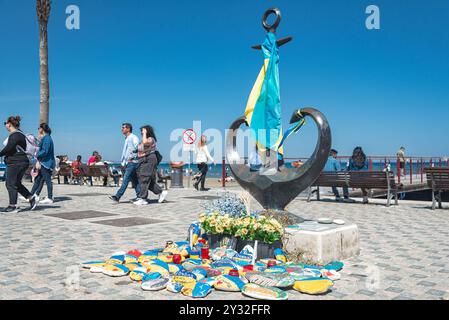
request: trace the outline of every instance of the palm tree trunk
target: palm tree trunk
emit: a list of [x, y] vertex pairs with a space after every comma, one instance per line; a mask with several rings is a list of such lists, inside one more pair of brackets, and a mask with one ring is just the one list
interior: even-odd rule
[[48, 45], [47, 30], [48, 20], [50, 15], [51, 5], [51, 0], [36, 0], [36, 8], [39, 25], [40, 47], [39, 53], [40, 57], [40, 123], [49, 123], [49, 99], [50, 95], [49, 90], [49, 83], [48, 60]]
[[39, 52], [40, 56], [40, 123], [49, 123], [49, 88], [48, 65], [48, 51], [47, 30], [46, 26], [40, 30], [40, 48]]

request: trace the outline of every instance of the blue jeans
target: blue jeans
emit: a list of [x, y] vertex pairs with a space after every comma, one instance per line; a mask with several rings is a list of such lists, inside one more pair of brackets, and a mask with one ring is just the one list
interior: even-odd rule
[[53, 191], [52, 174], [52, 170], [46, 168], [42, 166], [37, 177], [35, 179], [34, 184], [31, 191], [31, 194], [35, 194], [39, 196], [43, 188], [44, 182], [46, 183], [47, 187], [47, 195], [49, 199], [53, 199]]
[[[349, 197], [349, 191], [347, 187], [343, 187], [343, 194], [345, 199], [348, 199]], [[334, 194], [337, 197], [335, 198], [340, 198], [340, 195], [338, 189], [336, 187], [332, 187], [332, 190]]]
[[137, 176], [137, 169], [139, 164], [137, 163], [128, 163], [125, 170], [122, 184], [120, 188], [116, 193], [116, 197], [120, 199], [124, 194], [130, 182], [131, 182], [133, 187], [135, 188], [136, 194], [137, 196], [140, 192], [140, 187]]

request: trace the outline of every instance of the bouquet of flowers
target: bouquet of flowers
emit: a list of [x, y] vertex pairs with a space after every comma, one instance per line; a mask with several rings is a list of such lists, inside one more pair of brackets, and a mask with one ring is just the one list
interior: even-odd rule
[[256, 240], [270, 244], [278, 240], [280, 240], [283, 234], [283, 228], [279, 222], [276, 219], [254, 214], [250, 215], [235, 217], [228, 214], [221, 214], [217, 212], [212, 213], [204, 213], [200, 215], [199, 220], [203, 229], [207, 233], [225, 235], [231, 235], [246, 240]]

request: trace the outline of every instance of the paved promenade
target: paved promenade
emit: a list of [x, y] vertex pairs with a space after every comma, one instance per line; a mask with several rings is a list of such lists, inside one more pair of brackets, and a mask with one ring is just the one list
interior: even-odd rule
[[[145, 207], [136, 207], [130, 203], [114, 204], [106, 197], [116, 189], [99, 187], [55, 185], [56, 202], [52, 205], [38, 207], [36, 211], [0, 215], [0, 246], [2, 257], [0, 261], [0, 299], [189, 299], [181, 295], [165, 291], [153, 292], [142, 291], [137, 283], [132, 283], [128, 277], [113, 278], [100, 274], [93, 274], [78, 266], [83, 261], [106, 258], [116, 250], [147, 249], [165, 244], [165, 240], [182, 240], [186, 238], [188, 225], [196, 219], [201, 210], [202, 196], [215, 197], [224, 191], [220, 187], [207, 192], [200, 192], [190, 189], [171, 189], [166, 203], [160, 204], [156, 202]], [[346, 265], [342, 272], [342, 279], [336, 282], [332, 292], [323, 296], [309, 296], [290, 290], [290, 299], [449, 299], [449, 209], [430, 211], [430, 203], [400, 201], [399, 206], [385, 207], [383, 201], [377, 200], [368, 205], [336, 203], [329, 200], [307, 203], [303, 197], [299, 197], [287, 207], [292, 212], [307, 218], [331, 217], [357, 223], [360, 231], [361, 251], [360, 256], [344, 261]], [[213, 291], [206, 299], [246, 299], [242, 294]], [[7, 205], [7, 195], [4, 184], [0, 184], [0, 207]], [[76, 279], [79, 272], [79, 283], [68, 285], [65, 278]], [[230, 192], [239, 192], [239, 186], [229, 188]], [[129, 189], [123, 201], [133, 196]]]

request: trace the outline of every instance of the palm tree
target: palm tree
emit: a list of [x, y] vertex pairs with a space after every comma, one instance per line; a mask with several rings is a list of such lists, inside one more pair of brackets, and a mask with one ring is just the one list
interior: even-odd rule
[[48, 66], [48, 52], [47, 29], [48, 20], [50, 15], [51, 5], [51, 0], [37, 0], [36, 3], [37, 18], [38, 18], [40, 33], [40, 52], [39, 50], [40, 58], [40, 122], [48, 123], [49, 119], [49, 89]]

